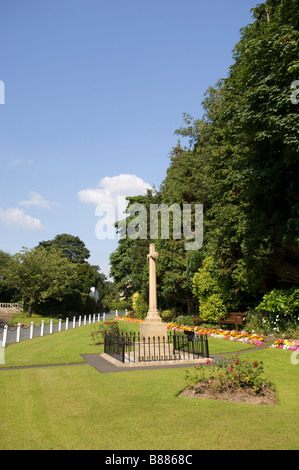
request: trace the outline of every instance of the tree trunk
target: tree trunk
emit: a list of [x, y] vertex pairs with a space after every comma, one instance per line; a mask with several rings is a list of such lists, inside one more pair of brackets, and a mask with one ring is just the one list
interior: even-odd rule
[[31, 317], [31, 314], [32, 306], [30, 303], [28, 306], [27, 317]]

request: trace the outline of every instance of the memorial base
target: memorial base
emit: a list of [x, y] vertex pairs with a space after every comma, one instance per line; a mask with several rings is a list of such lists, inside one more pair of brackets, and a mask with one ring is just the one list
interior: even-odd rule
[[164, 323], [148, 323], [144, 322], [146, 323], [140, 324], [140, 338], [141, 340], [145, 339], [145, 341], [149, 341], [149, 337], [151, 342], [155, 339], [156, 343], [160, 339], [161, 343], [163, 340], [167, 341], [167, 325]]
[[159, 315], [158, 310], [154, 309], [150, 309], [144, 322], [140, 324], [140, 338], [141, 340], [145, 339], [146, 342], [150, 340], [151, 343], [154, 339], [157, 343], [159, 339], [161, 343], [164, 337], [164, 341], [167, 341], [167, 324], [162, 322], [162, 320]]
[[147, 343], [139, 342], [135, 342], [135, 359], [137, 362], [160, 361], [168, 361], [180, 359], [178, 355], [173, 353], [173, 344], [168, 343], [164, 342], [158, 342], [153, 342]]

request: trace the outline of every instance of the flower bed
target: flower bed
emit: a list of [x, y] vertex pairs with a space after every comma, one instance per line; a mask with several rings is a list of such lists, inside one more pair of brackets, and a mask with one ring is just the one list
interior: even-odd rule
[[276, 348], [280, 348], [286, 350], [299, 351], [299, 344], [297, 344], [292, 340], [288, 340], [280, 339], [276, 341], [275, 341], [271, 347]]
[[250, 334], [244, 331], [238, 332], [234, 330], [229, 330], [215, 329], [196, 327], [189, 327], [181, 326], [174, 324], [168, 324], [168, 329], [173, 329], [179, 331], [194, 331], [197, 335], [206, 334], [209, 336], [221, 339], [227, 339], [225, 340], [235, 341], [257, 345], [261, 345], [265, 343], [266, 339], [261, 336], [257, 334]]
[[[196, 335], [206, 334], [209, 336], [216, 338], [223, 339], [245, 343], [253, 344], [257, 346], [265, 344], [268, 341], [260, 335], [256, 334], [250, 334], [244, 331], [238, 332], [234, 330], [211, 329], [198, 327], [194, 327], [178, 325], [174, 323], [168, 323], [167, 328], [171, 330], [184, 332], [185, 331], [194, 331]], [[278, 348], [286, 350], [299, 351], [299, 345], [297, 341], [283, 339], [279, 339], [270, 346], [273, 348]], [[142, 323], [145, 321], [138, 319], [123, 317], [119, 317], [116, 319], [123, 321], [137, 323]]]
[[[229, 359], [217, 361], [215, 366], [207, 367], [202, 364], [197, 365], [192, 371], [186, 370], [185, 378], [188, 383], [188, 387], [179, 395], [184, 397], [205, 398], [269, 405], [276, 405], [277, 401], [273, 385], [262, 377], [263, 369], [263, 363], [256, 361], [252, 363], [245, 361], [241, 361], [236, 355]], [[210, 361], [206, 361], [206, 366], [210, 366]]]
[[[250, 334], [244, 331], [240, 332], [236, 332], [235, 330], [210, 329], [202, 328], [197, 326], [193, 327], [185, 326], [178, 325], [174, 323], [168, 323], [167, 328], [171, 330], [184, 332], [185, 331], [192, 331], [198, 335], [206, 334], [212, 337], [245, 343], [253, 344], [258, 346], [266, 343], [266, 339], [261, 336], [257, 334]], [[137, 323], [141, 323], [145, 321], [144, 320], [122, 317], [118, 317], [118, 321], [119, 320]]]

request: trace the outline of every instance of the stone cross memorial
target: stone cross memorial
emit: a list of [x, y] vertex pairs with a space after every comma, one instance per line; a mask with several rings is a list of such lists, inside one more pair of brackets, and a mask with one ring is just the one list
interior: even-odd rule
[[145, 338], [146, 342], [150, 338], [151, 343], [155, 337], [155, 341], [158, 341], [158, 337], [162, 343], [164, 337], [167, 342], [167, 327], [166, 323], [163, 323], [158, 311], [157, 306], [157, 300], [156, 277], [156, 259], [158, 258], [158, 254], [155, 250], [155, 244], [151, 242], [149, 253], [147, 257], [149, 261], [149, 309], [144, 323], [140, 324], [140, 337], [141, 339]]

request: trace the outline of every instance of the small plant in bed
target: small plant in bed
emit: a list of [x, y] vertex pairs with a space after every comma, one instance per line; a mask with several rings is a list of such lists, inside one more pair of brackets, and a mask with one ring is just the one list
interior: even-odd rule
[[96, 326], [96, 328], [91, 331], [90, 335], [95, 345], [100, 345], [104, 343], [104, 341], [105, 333], [116, 336], [120, 334], [119, 327], [119, 325], [117, 321], [106, 321]]
[[274, 388], [272, 384], [263, 378], [264, 367], [262, 362], [256, 361], [252, 362], [240, 360], [238, 354], [229, 359], [218, 361], [213, 367], [208, 359], [205, 365], [198, 365], [192, 371], [186, 370], [186, 380], [188, 384], [187, 389], [182, 392], [180, 396], [200, 398], [205, 398], [243, 402], [255, 404], [277, 404]]

